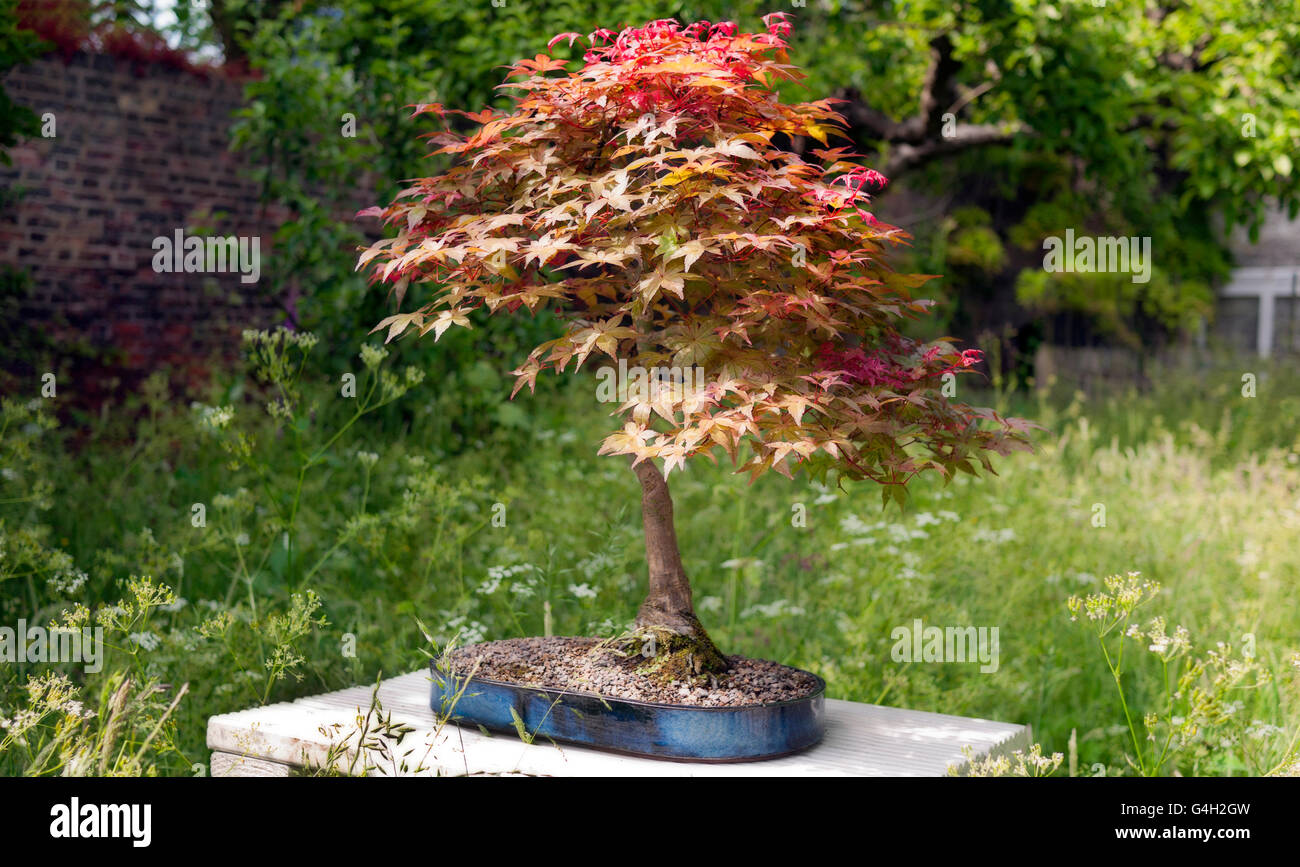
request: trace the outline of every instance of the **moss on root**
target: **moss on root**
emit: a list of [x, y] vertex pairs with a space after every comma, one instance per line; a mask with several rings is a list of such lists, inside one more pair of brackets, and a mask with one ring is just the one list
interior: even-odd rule
[[645, 660], [635, 671], [660, 685], [675, 682], [696, 683], [702, 681], [715, 682], [717, 676], [725, 673], [730, 665], [701, 627], [695, 635], [686, 634], [660, 626], [642, 625], [633, 632], [610, 641], [602, 646], [626, 656], [640, 656]]

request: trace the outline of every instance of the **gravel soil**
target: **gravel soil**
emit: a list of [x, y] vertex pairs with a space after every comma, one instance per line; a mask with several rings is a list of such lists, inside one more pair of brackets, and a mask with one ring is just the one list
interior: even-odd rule
[[623, 657], [598, 647], [598, 639], [573, 637], [511, 639], [464, 646], [452, 652], [450, 662], [453, 673], [461, 677], [473, 670], [476, 677], [511, 683], [632, 700], [704, 707], [735, 707], [806, 698], [819, 687], [817, 679], [807, 672], [774, 662], [737, 656], [726, 656], [732, 668], [713, 683], [707, 675], [690, 683], [678, 681], [662, 684], [636, 671], [648, 661], [639, 656]]

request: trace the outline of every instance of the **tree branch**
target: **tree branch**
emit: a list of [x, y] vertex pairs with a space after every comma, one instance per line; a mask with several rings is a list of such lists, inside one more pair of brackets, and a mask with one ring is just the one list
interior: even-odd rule
[[948, 155], [970, 148], [1011, 142], [1017, 135], [1031, 134], [1024, 124], [952, 124], [945, 136], [945, 116], [955, 114], [995, 86], [999, 77], [996, 67], [990, 71], [991, 79], [973, 88], [963, 88], [957, 80], [963, 65], [954, 58], [952, 41], [946, 32], [930, 40], [930, 61], [918, 101], [917, 114], [898, 122], [872, 106], [854, 89], [843, 89], [835, 95], [845, 102], [839, 107], [855, 140], [874, 140], [888, 147], [889, 155], [883, 172], [891, 178], [937, 157]]
[[951, 135], [926, 140], [919, 144], [900, 142], [891, 146], [888, 158], [882, 171], [888, 177], [892, 178], [936, 158], [953, 154], [970, 148], [1009, 143], [1019, 136], [1032, 134], [1028, 127], [1017, 123], [1004, 125], [980, 124], [956, 124]]

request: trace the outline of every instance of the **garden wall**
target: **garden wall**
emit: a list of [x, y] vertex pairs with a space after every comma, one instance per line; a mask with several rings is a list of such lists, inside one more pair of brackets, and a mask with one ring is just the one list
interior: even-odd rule
[[156, 273], [154, 239], [173, 236], [176, 230], [258, 238], [262, 258], [270, 253], [271, 234], [287, 214], [273, 209], [263, 214], [256, 184], [244, 175], [241, 158], [228, 150], [231, 116], [240, 104], [242, 85], [229, 79], [103, 55], [79, 53], [66, 60], [53, 54], [10, 72], [3, 85], [14, 101], [54, 120], [53, 136], [27, 139], [9, 151], [13, 165], [0, 167], [3, 208], [0, 212], [0, 265], [28, 271], [33, 289], [21, 300], [21, 316], [39, 328], [53, 327], [60, 342], [76, 338], [109, 356], [101, 360], [122, 372], [146, 372], [165, 365], [188, 377], [199, 377], [214, 355], [229, 357], [237, 348], [237, 332], [251, 324], [277, 322], [276, 305], [237, 273]]

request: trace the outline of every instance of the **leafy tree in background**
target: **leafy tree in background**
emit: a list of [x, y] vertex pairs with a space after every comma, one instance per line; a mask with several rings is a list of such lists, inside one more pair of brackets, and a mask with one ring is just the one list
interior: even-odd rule
[[[785, 97], [839, 97], [857, 147], [871, 155], [898, 187], [934, 197], [933, 218], [908, 227], [919, 239], [912, 266], [948, 275], [934, 290], [945, 301], [946, 327], [968, 336], [1002, 323], [1064, 313], [1083, 319], [1097, 335], [1135, 346], [1152, 346], [1210, 313], [1214, 286], [1231, 267], [1223, 231], [1236, 224], [1255, 232], [1275, 201], [1293, 215], [1300, 204], [1300, 179], [1293, 165], [1300, 118], [1300, 6], [1296, 0], [1057, 0], [813, 0], [791, 11], [808, 79], [781, 86]], [[536, 33], [581, 30], [592, 19], [625, 25], [657, 18], [751, 22], [779, 5], [766, 0], [650, 2], [642, 0], [511, 0], [502, 6], [419, 0], [211, 0], [206, 27], [185, 3], [176, 28], [186, 40], [217, 39], [228, 57], [248, 62], [260, 75], [248, 84], [249, 110], [240, 122], [239, 143], [256, 156], [268, 203], [285, 203], [303, 218], [279, 239], [288, 253], [272, 264], [266, 286], [292, 300], [296, 315], [355, 338], [344, 315], [363, 297], [358, 282], [339, 275], [362, 232], [346, 222], [354, 185], [384, 195], [394, 180], [424, 172], [419, 145], [398, 134], [408, 103], [502, 104], [494, 70], [529, 54]], [[1150, 236], [1156, 260], [1151, 282], [1141, 285], [1103, 274], [1045, 274], [1042, 239], [1069, 228], [1080, 234]], [[357, 139], [342, 139], [342, 113], [356, 115]], [[976, 223], [959, 225], [950, 218], [959, 209]], [[795, 139], [787, 145], [800, 153], [811, 144]]]
[[[1005, 249], [993, 282], [1015, 286], [1018, 300], [1033, 311], [1081, 311], [1110, 338], [1140, 347], [1191, 324], [1210, 311], [1213, 282], [1225, 276], [1229, 264], [1218, 219], [1257, 231], [1271, 203], [1279, 202], [1294, 216], [1300, 201], [1300, 181], [1291, 165], [1300, 126], [1300, 17], [1294, 0], [1155, 2], [1147, 0], [1040, 2], [914, 0], [900, 3], [846, 3], [810, 6], [809, 17], [824, 21], [810, 65], [813, 90], [842, 96], [858, 142], [885, 154], [884, 172], [905, 172], [910, 186], [935, 193], [946, 212], [953, 206], [979, 207]], [[1151, 283], [1138, 286], [1116, 275], [1048, 275], [1041, 268], [1043, 238], [1070, 228], [1081, 234], [1150, 236], [1157, 264]], [[948, 243], [960, 259], [973, 236], [962, 227], [938, 226], [940, 260], [921, 263], [939, 269]], [[946, 288], [958, 296], [983, 284], [987, 271]], [[995, 322], [969, 309], [963, 331]]]
[[[1211, 313], [1212, 287], [1230, 268], [1223, 229], [1240, 223], [1255, 232], [1275, 200], [1293, 213], [1300, 202], [1300, 180], [1291, 163], [1300, 121], [1300, 17], [1295, 0], [1113, 0], [1100, 7], [1087, 0], [917, 0], [814, 3], [792, 11], [799, 26], [793, 45], [807, 61], [807, 82], [784, 84], [781, 91], [841, 98], [856, 145], [879, 158], [886, 174], [937, 198], [940, 212], [983, 210], [978, 230], [944, 221], [915, 227], [921, 244], [913, 265], [946, 272], [951, 325], [966, 335], [994, 326], [1017, 300], [1030, 315], [1074, 313], [1103, 338], [1148, 347]], [[300, 3], [274, 21], [262, 20], [251, 32], [279, 33], [313, 7], [334, 17], [318, 48], [321, 62], [350, 70], [356, 91], [392, 97], [382, 111], [364, 117], [375, 133], [379, 178], [411, 176], [416, 154], [390, 134], [400, 122], [400, 105], [421, 100], [502, 105], [492, 70], [527, 54], [534, 33], [579, 29], [589, 19], [627, 23], [668, 16], [689, 20], [754, 19], [770, 10], [765, 2], [511, 2], [501, 7], [413, 0], [341, 0], [327, 4]], [[1042, 239], [1069, 228], [1080, 234], [1150, 236], [1157, 263], [1151, 280], [1141, 285], [1107, 274], [1046, 274], [1042, 269]], [[253, 58], [278, 49], [254, 36]], [[334, 114], [303, 105], [318, 125]], [[268, 79], [266, 86], [297, 94], [291, 79], [279, 86]], [[811, 144], [795, 139], [788, 145], [800, 152]], [[971, 260], [971, 241], [983, 249]]]

